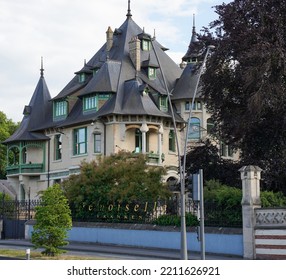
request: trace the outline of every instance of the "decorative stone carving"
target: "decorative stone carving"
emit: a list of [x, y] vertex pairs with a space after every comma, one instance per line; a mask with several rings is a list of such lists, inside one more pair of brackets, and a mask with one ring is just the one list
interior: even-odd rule
[[283, 226], [286, 227], [286, 209], [284, 208], [274, 208], [276, 209], [270, 208], [263, 208], [259, 209], [255, 209], [255, 217], [256, 227], [279, 227]]

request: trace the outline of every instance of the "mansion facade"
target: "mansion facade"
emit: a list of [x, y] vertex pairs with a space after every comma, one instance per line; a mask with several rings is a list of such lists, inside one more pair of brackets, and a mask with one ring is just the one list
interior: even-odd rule
[[[106, 41], [91, 59], [86, 62], [59, 94], [52, 98], [45, 80], [42, 65], [39, 80], [29, 104], [24, 107], [23, 118], [18, 130], [3, 143], [7, 145], [7, 179], [17, 194], [18, 199], [36, 198], [39, 192], [71, 175], [79, 172], [81, 162], [94, 160], [123, 150], [146, 154], [149, 164], [167, 167], [166, 181], [178, 178], [178, 156], [172, 114], [173, 110], [179, 145], [183, 151], [187, 124], [191, 125], [188, 137], [190, 145], [200, 143], [207, 135], [212, 125], [211, 119], [198, 93], [192, 111], [192, 119], [188, 119], [191, 108], [192, 98], [198, 79], [198, 72], [195, 66], [202, 61], [204, 55], [194, 51], [197, 40], [194, 26], [190, 45], [180, 67], [165, 53], [167, 49], [138, 26], [132, 18], [129, 6], [126, 19], [120, 27], [113, 30], [109, 27], [106, 32]], [[223, 153], [232, 152], [222, 148]], [[172, 104], [170, 109], [169, 96]]]

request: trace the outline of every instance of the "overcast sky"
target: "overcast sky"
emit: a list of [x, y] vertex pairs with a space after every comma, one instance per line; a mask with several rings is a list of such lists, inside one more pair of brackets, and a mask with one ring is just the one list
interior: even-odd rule
[[[89, 60], [105, 42], [106, 31], [109, 25], [113, 29], [118, 28], [125, 21], [128, 5], [128, 0], [0, 0], [0, 111], [4, 112], [8, 118], [15, 122], [21, 121], [24, 106], [28, 104], [30, 100], [40, 76], [41, 56], [44, 60], [45, 78], [52, 97], [56, 96], [61, 90], [73, 77], [75, 72], [81, 69], [85, 59]], [[179, 64], [188, 47], [192, 30], [193, 14], [196, 14], [196, 27], [197, 31], [206, 26], [213, 20], [217, 18], [213, 6], [222, 4], [223, 0], [131, 0], [131, 11], [133, 20], [140, 26], [145, 28], [145, 32], [153, 35], [155, 28], [157, 40], [163, 45], [169, 48], [168, 55]], [[231, 2], [227, 0], [223, 2]]]

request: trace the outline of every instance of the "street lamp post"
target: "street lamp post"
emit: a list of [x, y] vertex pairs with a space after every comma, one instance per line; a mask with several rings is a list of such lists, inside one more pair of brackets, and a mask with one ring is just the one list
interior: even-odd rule
[[[167, 93], [168, 101], [170, 108], [174, 130], [175, 137], [178, 154], [180, 180], [181, 192], [180, 190], [181, 200], [181, 260], [188, 260], [187, 248], [186, 229], [186, 218], [185, 214], [186, 210], [185, 191], [185, 173], [186, 161], [187, 139], [189, 131], [189, 123], [187, 126], [186, 138], [185, 139], [183, 165], [182, 165], [180, 149], [180, 144], [178, 136], [174, 111], [172, 105], [171, 99], [171, 95], [168, 88], [163, 69], [160, 67], [161, 71], [163, 80]], [[192, 109], [197, 92], [199, 83], [203, 68], [210, 50], [215, 47], [210, 45], [207, 49], [200, 71], [199, 75], [192, 100], [192, 104], [190, 109], [189, 118], [190, 120]], [[158, 62], [159, 66], [161, 66], [160, 61], [153, 43], [151, 40], [152, 48], [154, 51], [155, 56]]]
[[186, 230], [186, 226], [185, 207], [186, 203], [185, 198], [185, 183], [186, 165], [186, 161], [187, 147], [189, 131], [189, 125], [192, 115], [192, 109], [194, 104], [198, 89], [199, 84], [203, 70], [204, 66], [205, 66], [206, 60], [209, 54], [210, 50], [215, 48], [212, 44], [207, 47], [206, 53], [204, 57], [204, 59], [200, 69], [196, 85], [194, 91], [188, 118], [188, 123], [186, 131], [184, 146], [183, 155], [183, 163], [182, 168], [180, 171], [181, 193], [180, 191], [181, 197], [181, 258], [185, 260], [186, 259], [188, 259], [187, 252]]

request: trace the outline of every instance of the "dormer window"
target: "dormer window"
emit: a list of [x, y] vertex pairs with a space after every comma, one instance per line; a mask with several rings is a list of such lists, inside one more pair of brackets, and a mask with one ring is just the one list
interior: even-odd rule
[[30, 115], [32, 110], [32, 107], [28, 105], [27, 104], [24, 108], [23, 115], [28, 116], [26, 115]]
[[68, 108], [68, 104], [66, 100], [56, 100], [58, 101], [54, 101], [53, 112], [54, 119], [60, 118], [61, 119], [67, 116]]
[[142, 39], [142, 50], [145, 51], [150, 51], [151, 49], [151, 41], [144, 39]]
[[148, 78], [151, 79], [155, 79], [156, 77], [156, 68], [152, 67], [148, 67]]
[[80, 73], [79, 76], [79, 83], [84, 83], [86, 80], [86, 74], [84, 73]]
[[160, 110], [164, 112], [167, 112], [168, 110], [168, 101], [166, 96], [160, 96], [159, 99]]
[[91, 94], [93, 95], [85, 96], [83, 99], [83, 109], [84, 111], [97, 110], [97, 98], [96, 94]]
[[83, 110], [84, 112], [95, 111], [99, 110], [106, 102], [106, 101], [110, 99], [111, 95], [110, 93], [94, 93], [83, 97]]

